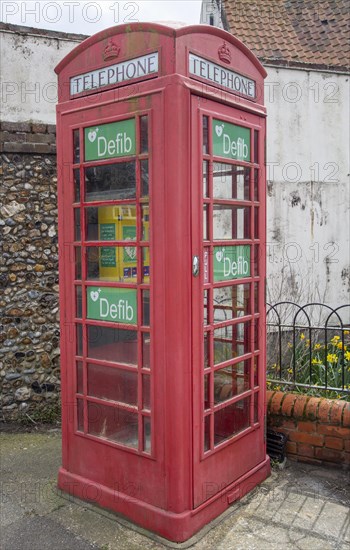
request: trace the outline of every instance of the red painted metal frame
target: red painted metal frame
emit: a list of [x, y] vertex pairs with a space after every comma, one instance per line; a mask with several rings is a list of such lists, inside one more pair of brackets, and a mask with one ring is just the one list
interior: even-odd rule
[[[201, 26], [175, 30], [155, 24], [133, 24], [108, 29], [88, 39], [67, 56], [56, 69], [59, 76], [59, 102], [57, 114], [59, 180], [58, 190], [59, 212], [61, 341], [63, 458], [58, 481], [60, 488], [85, 500], [89, 500], [122, 514], [143, 526], [177, 542], [187, 539], [268, 475], [269, 465], [265, 452], [263, 420], [265, 407], [265, 339], [261, 338], [259, 375], [260, 405], [259, 421], [248, 432], [243, 432], [208, 454], [202, 451], [203, 374], [202, 364], [203, 306], [203, 278], [193, 279], [191, 271], [192, 255], [202, 256], [202, 178], [201, 123], [200, 116], [204, 113], [234, 122], [235, 118], [250, 127], [260, 129], [259, 149], [261, 178], [261, 199], [259, 203], [260, 272], [259, 319], [264, 321], [265, 227], [265, 174], [264, 161], [265, 109], [260, 95], [259, 102], [248, 100], [189, 78], [187, 60], [189, 51], [195, 51], [212, 60], [224, 39], [232, 50], [235, 70], [255, 80], [259, 91], [263, 89], [264, 70], [252, 53], [235, 38], [222, 30]], [[127, 448], [109, 441], [77, 432], [75, 355], [75, 285], [86, 287], [97, 285], [92, 280], [82, 284], [75, 279], [73, 247], [74, 238], [72, 162], [73, 130], [79, 127], [82, 140], [84, 127], [148, 113], [150, 121], [150, 140], [149, 163], [150, 175], [151, 327], [136, 326], [141, 333], [151, 331], [152, 413], [152, 454]], [[69, 95], [69, 77], [112, 64], [102, 61], [104, 48], [111, 37], [118, 41], [122, 59], [131, 59], [151, 50], [159, 52], [159, 77], [71, 99]], [[212, 483], [215, 490], [202, 499], [203, 484]], [[242, 454], [250, 470], [237, 469], [236, 465], [242, 462]], [[90, 361], [100, 365], [110, 365], [109, 360]], [[86, 313], [86, 299], [83, 297], [83, 317]], [[87, 354], [87, 345], [84, 341], [83, 360]], [[107, 282], [99, 281], [97, 286], [110, 286]], [[86, 373], [83, 392], [87, 395]], [[118, 286], [134, 287], [134, 285], [114, 283]], [[86, 320], [83, 324], [103, 324]], [[104, 161], [90, 165], [107, 164], [111, 161]], [[131, 372], [135, 367], [122, 367]], [[103, 204], [98, 201], [85, 206]], [[140, 283], [138, 288], [149, 288]]]

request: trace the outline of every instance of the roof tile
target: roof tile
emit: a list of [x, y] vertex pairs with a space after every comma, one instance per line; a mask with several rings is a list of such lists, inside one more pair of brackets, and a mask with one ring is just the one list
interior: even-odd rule
[[297, 57], [299, 64], [304, 64], [331, 67], [344, 70], [350, 70], [350, 9], [349, 0], [237, 0], [223, 0], [230, 31], [241, 40], [262, 60], [266, 62], [276, 60], [283, 61], [287, 64], [291, 62], [295, 63]]

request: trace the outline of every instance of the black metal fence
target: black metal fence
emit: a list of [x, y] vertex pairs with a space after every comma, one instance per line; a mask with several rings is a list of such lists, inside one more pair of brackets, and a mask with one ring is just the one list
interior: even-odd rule
[[287, 389], [317, 396], [335, 397], [350, 400], [350, 303], [334, 309], [324, 304], [315, 302], [301, 306], [295, 303], [287, 301], [267, 305], [267, 374], [268, 386], [273, 389]]

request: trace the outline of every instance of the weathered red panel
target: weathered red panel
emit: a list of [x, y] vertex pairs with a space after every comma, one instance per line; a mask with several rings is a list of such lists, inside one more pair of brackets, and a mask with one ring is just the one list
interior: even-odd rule
[[[59, 211], [63, 437], [63, 460], [58, 483], [63, 490], [111, 509], [172, 540], [182, 542], [267, 476], [269, 471], [264, 442], [265, 380], [264, 284], [265, 278], [265, 111], [262, 94], [265, 71], [253, 55], [238, 40], [222, 30], [201, 26], [174, 30], [161, 25], [136, 24], [110, 28], [81, 43], [57, 67], [60, 93], [57, 111], [59, 179]], [[193, 256], [199, 257], [199, 275], [191, 273]], [[230, 260], [231, 279], [224, 272]], [[204, 335], [209, 343], [204, 354]]]

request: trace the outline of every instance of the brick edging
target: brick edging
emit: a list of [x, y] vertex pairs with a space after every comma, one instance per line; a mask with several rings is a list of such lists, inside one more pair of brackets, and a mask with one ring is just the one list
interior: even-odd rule
[[315, 464], [335, 465], [339, 464], [346, 468], [350, 468], [350, 403], [342, 400], [334, 400], [278, 391], [267, 391], [267, 410], [269, 427], [285, 433], [289, 439], [287, 445], [287, 455], [292, 459]]

